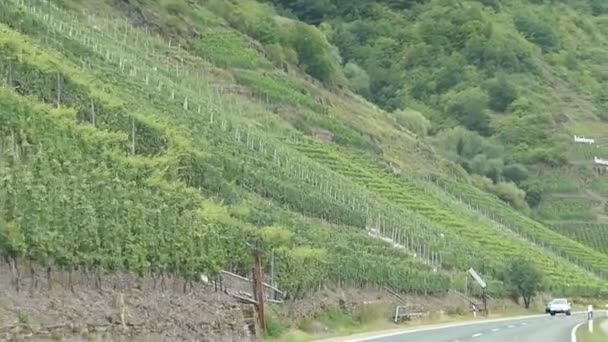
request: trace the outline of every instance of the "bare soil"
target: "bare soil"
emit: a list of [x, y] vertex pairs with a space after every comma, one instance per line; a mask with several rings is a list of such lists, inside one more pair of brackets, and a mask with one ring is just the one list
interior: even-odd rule
[[29, 267], [21, 267], [20, 292], [16, 290], [13, 273], [7, 264], [0, 264], [0, 341], [18, 340], [111, 341], [253, 341], [248, 324], [254, 312], [250, 305], [241, 305], [225, 294], [200, 282], [192, 282], [184, 292], [184, 278], [165, 278], [162, 290], [159, 278], [156, 282], [150, 277], [138, 278], [128, 274], [116, 275], [101, 275], [102, 284], [99, 290], [96, 274], [72, 273], [73, 293], [70, 288], [67, 274], [55, 272], [51, 274], [51, 289], [48, 284], [46, 271], [38, 268], [32, 278]]

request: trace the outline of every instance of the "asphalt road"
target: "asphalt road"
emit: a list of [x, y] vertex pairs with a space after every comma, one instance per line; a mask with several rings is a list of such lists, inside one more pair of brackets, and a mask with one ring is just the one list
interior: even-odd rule
[[547, 314], [540, 317], [523, 318], [463, 325], [415, 330], [398, 333], [393, 333], [389, 336], [368, 337], [359, 339], [354, 339], [349, 341], [382, 342], [498, 342], [571, 342], [571, 330], [578, 324], [586, 321], [586, 313], [575, 313], [571, 316], [559, 315], [553, 317]]

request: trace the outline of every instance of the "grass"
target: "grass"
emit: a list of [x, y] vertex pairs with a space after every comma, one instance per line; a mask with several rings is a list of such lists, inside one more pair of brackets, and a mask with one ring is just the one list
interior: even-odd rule
[[[588, 326], [586, 323], [580, 326], [577, 330], [577, 334], [576, 334], [578, 341], [583, 342], [603, 342], [608, 340], [608, 332], [606, 332], [608, 319], [602, 318], [604, 319], [594, 319], [593, 326], [593, 333], [589, 332]], [[605, 326], [602, 329], [601, 325]]]

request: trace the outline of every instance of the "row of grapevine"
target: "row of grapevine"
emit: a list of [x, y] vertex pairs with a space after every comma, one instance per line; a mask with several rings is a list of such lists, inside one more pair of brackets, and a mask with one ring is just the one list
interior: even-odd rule
[[[342, 200], [349, 199], [351, 205], [355, 206], [359, 211], [365, 211], [367, 218], [373, 217], [375, 221], [384, 227], [386, 219], [382, 218], [381, 214], [376, 214], [377, 210], [369, 207], [366, 203], [367, 195], [356, 193], [347, 193], [346, 195], [342, 189], [342, 180], [332, 181], [333, 175], [324, 175], [324, 169], [318, 165], [313, 165], [317, 170], [311, 170], [303, 171], [305, 168], [300, 161], [290, 162], [288, 157], [282, 157], [292, 153], [279, 147], [272, 149], [268, 148], [269, 143], [259, 141], [253, 143], [253, 134], [250, 128], [244, 129], [235, 124], [234, 125], [224, 118], [220, 119], [218, 112], [218, 117], [214, 119], [211, 115], [207, 124], [217, 123], [223, 129], [227, 129], [232, 128], [232, 134], [228, 135], [240, 142], [244, 142], [248, 146], [268, 152], [272, 151], [272, 157], [281, 167], [286, 167], [289, 173], [293, 174], [300, 173], [302, 177], [308, 178], [311, 182], [316, 183], [335, 200], [342, 199]], [[190, 110], [198, 112], [202, 106], [197, 105], [195, 106], [190, 106]], [[172, 90], [169, 100], [176, 99], [178, 93]], [[428, 247], [420, 246], [419, 250], [429, 251]], [[192, 127], [203, 128], [191, 122], [188, 124]], [[286, 198], [293, 200], [292, 194], [288, 194]], [[125, 66], [127, 62], [119, 62], [120, 65]], [[159, 88], [151, 87], [156, 93]], [[189, 110], [185, 106], [179, 110]], [[399, 234], [399, 237], [406, 237], [405, 234]], [[148, 79], [154, 77], [150, 72]], [[427, 240], [423, 238], [416, 239], [422, 241]], [[306, 200], [304, 203], [315, 203]], [[190, 104], [197, 104], [191, 100]], [[396, 228], [394, 222], [392, 230]], [[180, 99], [174, 102], [181, 103]], [[184, 97], [184, 101], [187, 101], [187, 97]], [[82, 53], [79, 58], [82, 60]], [[72, 34], [76, 37], [76, 32]], [[136, 75], [130, 74], [132, 76], [136, 77]], [[323, 182], [319, 181], [324, 178]], [[262, 188], [266, 185], [261, 185]]]
[[[347, 164], [337, 161], [349, 154], [342, 150], [339, 154], [328, 155], [326, 151], [313, 148], [307, 145], [303, 145], [299, 149], [308, 153], [313, 157], [321, 158], [325, 164], [346, 174], [350, 172], [354, 178], [367, 186], [375, 188], [392, 200], [422, 212], [432, 220], [437, 220], [440, 224], [455, 227], [452, 229], [458, 229], [473, 242], [483, 236], [487, 237], [491, 232], [471, 234], [474, 230], [469, 229], [463, 230], [467, 225], [459, 224], [455, 217], [465, 218], [460, 214], [451, 215], [449, 221], [445, 219], [446, 216], [435, 208], [426, 204], [431, 197], [441, 202], [441, 207], [445, 209], [450, 208], [455, 213], [480, 212], [469, 204], [465, 206], [455, 207], [458, 203], [462, 203], [462, 198], [456, 202], [446, 200], [445, 192], [439, 190], [426, 180], [422, 180], [418, 186], [416, 181], [399, 180], [399, 185], [391, 186], [387, 184], [384, 185], [379, 181], [385, 179], [385, 182], [396, 182], [394, 176], [384, 176], [378, 172], [372, 176], [372, 169], [353, 169], [353, 160]], [[484, 226], [488, 226], [509, 237], [510, 242], [515, 240], [524, 245], [529, 245], [531, 250], [544, 250], [546, 254], [552, 255], [553, 259], [561, 259], [554, 255], [541, 244], [535, 244], [521, 236], [505, 225], [489, 219], [487, 215], [481, 213], [476, 217], [470, 217], [479, 225], [482, 221]], [[512, 253], [515, 249], [511, 246], [507, 247], [504, 237], [499, 239], [486, 239], [481, 245], [481, 249], [488, 248], [492, 250], [488, 253]], [[539, 258], [535, 257], [536, 261], [541, 263], [550, 276], [558, 276], [562, 271], [558, 270], [557, 265], [550, 258]], [[567, 259], [562, 259], [562, 265], [570, 263]], [[406, 188], [407, 194], [396, 190]], [[359, 165], [367, 165], [370, 163], [362, 163]], [[321, 153], [326, 154], [321, 157]]]
[[[356, 211], [361, 212], [365, 211], [365, 220], [368, 226], [373, 222], [389, 237], [402, 236], [406, 243], [413, 240], [408, 236], [423, 234], [420, 239], [427, 242], [430, 238], [440, 242], [439, 233], [443, 229], [436, 229], [435, 233], [427, 234], [433, 225], [426, 222], [421, 217], [418, 221], [423, 223], [413, 225], [413, 231], [407, 231], [401, 235], [395, 233], [397, 227], [403, 232], [402, 223], [403, 219], [398, 213], [403, 210], [389, 206], [389, 210], [384, 209], [386, 203], [369, 205], [368, 199], [371, 194], [353, 184], [349, 180], [327, 171], [319, 165], [299, 156], [291, 150], [279, 147], [272, 148], [273, 144], [265, 134], [261, 134], [250, 128], [245, 128], [238, 124], [232, 124], [225, 118], [220, 119], [212, 115], [213, 111], [206, 119], [208, 123], [215, 123], [222, 128], [222, 132], [231, 132], [227, 134], [220, 134], [223, 138], [227, 136], [257, 153], [261, 152], [276, 165], [287, 174], [286, 184], [295, 178], [300, 182], [309, 182], [321, 189], [336, 203], [344, 202]], [[159, 108], [167, 108], [172, 113], [181, 112], [175, 109], [176, 103], [185, 111], [200, 113], [202, 105], [191, 100], [198, 97], [186, 87], [180, 87], [178, 82], [167, 94], [169, 86], [174, 79], [182, 79], [178, 66], [174, 76], [168, 69], [162, 75], [164, 83], [150, 80], [158, 74], [144, 70], [138, 63], [139, 71], [134, 72], [133, 66], [126, 57], [116, 57], [123, 55], [111, 53], [107, 48], [100, 58], [112, 61], [115, 67], [132, 77], [140, 77], [139, 85], [155, 94], [163, 94], [165, 99]], [[280, 190], [270, 192], [266, 195], [280, 194], [287, 204], [305, 205], [311, 201], [294, 199], [294, 195], [301, 191], [296, 190], [285, 193], [285, 186], [281, 186]], [[73, 36], [76, 41], [88, 42], [93, 40], [93, 36], [79, 34], [77, 30], [72, 30], [67, 36]], [[81, 57], [80, 50], [73, 50], [78, 51], [79, 59], [84, 62], [83, 67], [86, 71], [90, 71], [90, 65], [98, 65], [98, 61], [88, 62]], [[254, 186], [265, 179], [255, 176], [248, 186]], [[97, 56], [99, 58], [100, 44], [94, 42], [93, 49], [98, 51]], [[473, 246], [470, 242], [457, 242], [457, 246]], [[189, 120], [183, 114], [174, 119]], [[409, 219], [416, 216], [409, 213], [405, 216]], [[327, 214], [322, 213], [320, 217], [328, 218]], [[459, 241], [450, 237], [447, 241]], [[198, 130], [200, 125], [191, 125]], [[265, 186], [261, 186], [259, 191], [264, 191]], [[415, 207], [416, 210], [423, 210], [423, 207]], [[205, 108], [209, 106], [209, 102], [205, 102]], [[55, 43], [47, 37], [50, 44]], [[174, 102], [168, 106], [166, 102]], [[192, 97], [183, 94], [193, 94]], [[234, 110], [230, 107], [228, 113]], [[224, 112], [226, 107], [219, 110]], [[65, 46], [62, 41], [61, 47]], [[187, 123], [193, 124], [192, 120]], [[476, 259], [477, 255], [471, 258]], [[353, 222], [343, 222], [349, 224]]]
[[[146, 255], [148, 252], [146, 248], [140, 247], [137, 250], [132, 248], [123, 247], [119, 244], [116, 248], [123, 253], [116, 253], [116, 250], [107, 250], [108, 254], [102, 253], [100, 254], [104, 257], [110, 258], [110, 261], [102, 262], [98, 260], [91, 261], [93, 265], [97, 265], [101, 268], [106, 269], [114, 269], [122, 267], [127, 263], [127, 267], [132, 270], [137, 270], [136, 264], [140, 267], [145, 264], [144, 259], [147, 263], [150, 257]], [[31, 63], [32, 60], [23, 55], [19, 55], [22, 59], [12, 64], [11, 69], [12, 76], [14, 76], [13, 80], [19, 82], [21, 90], [29, 93], [33, 95], [37, 95], [36, 92], [43, 89], [47, 86], [52, 85], [51, 81], [55, 82], [55, 78], [47, 80], [43, 77], [37, 80], [39, 82], [37, 87], [33, 86], [38, 83], [35, 83], [33, 77], [35, 76], [26, 76], [29, 75], [34, 75], [37, 73], [32, 73], [18, 72], [21, 70], [37, 70], [31, 68], [35, 65], [27, 65], [27, 63]], [[72, 73], [67, 72], [61, 76], [62, 93], [79, 98], [81, 100], [89, 98], [91, 93], [89, 88], [86, 92], [78, 88], [83, 84], [73, 84]], [[109, 113], [125, 112], [123, 110], [119, 110], [120, 106], [112, 105], [105, 102], [103, 98], [93, 98], [93, 103], [96, 103], [95, 107], [95, 111], [99, 120], [101, 120], [96, 123], [103, 128], [103, 118]], [[232, 264], [239, 260], [244, 260], [245, 252], [242, 252], [242, 248], [234, 248], [237, 246], [233, 246], [227, 247], [218, 248], [218, 251], [227, 250], [233, 252], [224, 259], [224, 262], [228, 262]], [[383, 259], [382, 263], [371, 267], [366, 267], [372, 264], [369, 263], [366, 264], [364, 269], [359, 268], [356, 272], [366, 277], [362, 280], [370, 281], [376, 278], [370, 276], [369, 272], [372, 270], [383, 270], [381, 264], [387, 261]], [[146, 235], [142, 235], [140, 229], [133, 231], [132, 237], [124, 236], [120, 241], [129, 241], [133, 239], [144, 240], [143, 242], [148, 242]], [[69, 105], [78, 107], [78, 101], [71, 102], [67, 97], [57, 103], [62, 107]], [[404, 278], [400, 278], [398, 275], [394, 278], [401, 281], [394, 284], [397, 288], [401, 288], [399, 284], [404, 284], [401, 286], [407, 286], [411, 287], [411, 282], [406, 282]], [[394, 261], [389, 264], [393, 271], [399, 271], [404, 267], [399, 265], [399, 263]], [[189, 227], [191, 228], [193, 224], [198, 225], [197, 223], [188, 223], [180, 221], [176, 223], [179, 224], [184, 228]], [[97, 248], [94, 246], [87, 246], [89, 247], [79, 249], [82, 251], [90, 250], [93, 254]], [[154, 227], [146, 230], [151, 234], [155, 234], [162, 231]], [[59, 262], [54, 257], [54, 253], [49, 252], [44, 255], [53, 256], [52, 261], [48, 261], [55, 264]], [[27, 245], [29, 249], [36, 248], [36, 243], [33, 239]], [[241, 139], [241, 137], [238, 133], [238, 127], [233, 130], [235, 134], [234, 137], [237, 141]], [[170, 132], [162, 132], [167, 135], [168, 141], [176, 141], [175, 137], [170, 136]], [[225, 240], [227, 235], [223, 232], [217, 236], [221, 240]], [[288, 255], [287, 260], [299, 260], [297, 256]], [[294, 276], [298, 270], [290, 268], [290, 273], [283, 273], [286, 274], [290, 274]], [[202, 259], [194, 259], [190, 262], [193, 264], [199, 264]], [[411, 272], [406, 272], [402, 274], [408, 274], [408, 278], [418, 279], [420, 277], [412, 277]], [[180, 262], [179, 257], [175, 262], [178, 264], [174, 267], [184, 267]], [[200, 253], [208, 254], [215, 254], [200, 248]], [[350, 254], [356, 259], [363, 259], [351, 251]], [[62, 235], [58, 235], [56, 241], [62, 240], [66, 237]], [[134, 227], [140, 227], [139, 222], [128, 225]], [[187, 240], [193, 243], [196, 242], [194, 246], [199, 247], [199, 243], [195, 240]], [[120, 141], [130, 143], [131, 137]], [[186, 249], [182, 252], [186, 255], [192, 250]], [[128, 121], [115, 127], [121, 127], [126, 124], [128, 127]], [[142, 203], [138, 200], [131, 200], [130, 203]], [[4, 52], [7, 52], [6, 56], [14, 55], [14, 53], [9, 53], [8, 49]], [[135, 251], [139, 257], [135, 260], [131, 260], [131, 258], [135, 257]], [[26, 235], [30, 236], [30, 231], [25, 228]], [[429, 281], [432, 284], [441, 284], [441, 282]], [[342, 273], [334, 273], [332, 274], [336, 274], [332, 279], [337, 277]], [[222, 124], [227, 130], [229, 125], [222, 123]], [[203, 271], [203, 264], [200, 269], [196, 269], [196, 271]], [[39, 69], [40, 70], [47, 69], [49, 65]], [[143, 217], [148, 217], [144, 215], [139, 211], [139, 215]], [[151, 171], [139, 170], [144, 172], [146, 174]], [[23, 228], [21, 222], [17, 227]], [[96, 238], [94, 240], [99, 241], [104, 239]], [[151, 166], [154, 165], [154, 161], [150, 161]], [[56, 75], [55, 71], [48, 74]], [[84, 100], [86, 101], [80, 101], [87, 103], [92, 101]], [[165, 147], [170, 150], [172, 148], [170, 144], [169, 147]], [[73, 217], [73, 215], [68, 215], [65, 217]], [[156, 268], [161, 266], [153, 264]], [[54, 103], [47, 99], [46, 102]], [[82, 126], [85, 131], [87, 126]], [[94, 172], [86, 172], [90, 174], [94, 174]], [[289, 264], [289, 262], [287, 261], [283, 264]], [[430, 278], [434, 277], [429, 273]], [[247, 137], [242, 139], [247, 141]], [[126, 211], [131, 211], [128, 207]], [[95, 227], [89, 227], [89, 229], [93, 229]], [[181, 260], [185, 259], [182, 255]], [[184, 238], [189, 237], [186, 234]], [[158, 243], [162, 245], [163, 241]], [[376, 281], [380, 282], [381, 278]], [[107, 126], [111, 128], [115, 126]], [[29, 227], [29, 225], [25, 225], [25, 227]], [[346, 278], [342, 276], [342, 280]], [[42, 100], [45, 100], [42, 95]], [[230, 134], [231, 138], [234, 135]], [[240, 268], [243, 268], [242, 263]], [[162, 270], [166, 269], [163, 266]], [[18, 68], [19, 65], [22, 69]], [[39, 259], [40, 255], [36, 258]], [[7, 97], [10, 95], [4, 95]], [[258, 143], [256, 146], [260, 146]], [[155, 155], [153, 153], [149, 155]], [[26, 170], [31, 167], [27, 167]], [[78, 172], [74, 172], [75, 175]], [[141, 175], [137, 176], [141, 178]], [[20, 193], [19, 196], [23, 196]], [[162, 215], [162, 213], [156, 215]], [[96, 215], [92, 215], [94, 218]], [[197, 220], [192, 222], [198, 222]], [[235, 251], [241, 251], [238, 253]], [[193, 254], [194, 257], [197, 254]], [[367, 259], [369, 258], [362, 258]]]
[[[0, 95], [0, 107], [4, 113], [2, 130], [29, 134], [16, 139], [3, 141], [0, 175], [3, 180], [0, 207], [4, 222], [0, 236], [0, 251], [3, 256], [23, 260], [38, 260], [49, 266], [70, 270], [76, 267], [84, 267], [101, 272], [125, 269], [142, 274], [150, 270], [161, 273], [171, 272], [190, 277], [198, 273], [213, 274], [226, 265], [243, 272], [249, 264], [249, 251], [242, 243], [251, 232], [236, 229], [221, 220], [210, 220], [217, 207], [209, 202], [201, 202], [195, 192], [157, 177], [141, 180], [142, 164], [136, 169], [121, 164], [119, 158], [92, 153], [99, 148], [93, 145], [103, 134], [69, 124], [69, 114], [31, 106], [3, 89]], [[277, 277], [283, 286], [297, 294], [313, 282], [355, 280], [362, 284], [390, 285], [404, 291], [429, 291], [446, 289], [449, 284], [444, 277], [425, 269], [415, 270], [403, 254], [366, 253], [359, 240], [342, 250], [328, 247], [329, 255], [322, 255], [321, 259], [302, 253], [309, 250], [303, 247], [276, 250], [280, 267]], [[22, 148], [16, 140], [29, 141], [37, 148], [35, 154], [17, 153], [31, 157], [16, 159], [14, 151]], [[334, 267], [346, 257], [363, 261], [344, 267]], [[305, 278], [303, 269], [316, 272]], [[351, 233], [336, 240], [346, 242]], [[40, 146], [55, 146], [51, 149], [44, 149]], [[82, 154], [73, 154], [81, 149]]]
[[551, 225], [551, 228], [560, 233], [608, 255], [608, 224], [598, 223], [568, 222], [556, 223]]
[[608, 277], [606, 270], [608, 270], [608, 260], [600, 254], [594, 252], [589, 250], [584, 246], [555, 233], [541, 224], [525, 216], [510, 209], [506, 203], [502, 203], [499, 199], [495, 198], [488, 194], [470, 187], [465, 187], [458, 183], [448, 179], [434, 175], [428, 180], [435, 183], [445, 191], [451, 193], [455, 196], [465, 198], [469, 205], [473, 205], [486, 215], [493, 218], [513, 231], [517, 232], [527, 239], [533, 241], [537, 244], [552, 251], [563, 258], [575, 263], [581, 267], [597, 274], [603, 278]]

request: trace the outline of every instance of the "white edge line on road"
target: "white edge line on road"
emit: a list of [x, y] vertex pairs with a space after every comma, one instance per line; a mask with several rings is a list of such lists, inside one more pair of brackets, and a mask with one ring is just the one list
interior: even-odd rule
[[472, 337], [472, 338], [476, 338], [477, 337], [482, 336], [482, 333], [475, 333], [477, 334], [473, 334]]
[[[370, 341], [381, 338], [409, 334], [419, 332], [430, 331], [450, 328], [463, 326], [483, 324], [486, 323], [493, 323], [507, 321], [512, 321], [538, 318], [546, 316], [546, 314], [541, 314], [535, 315], [500, 318], [495, 319], [467, 322], [443, 324], [438, 326], [432, 326], [415, 329], [398, 331], [394, 332], [365, 337], [344, 337], [344, 339], [339, 341], [348, 342], [357, 342]], [[586, 311], [580, 311], [576, 312], [572, 312], [572, 315], [576, 315], [586, 313]], [[334, 339], [330, 339], [327, 341], [335, 341]], [[325, 340], [320, 340], [317, 342], [321, 342]]]
[[580, 323], [573, 328], [571, 332], [571, 342], [577, 342], [577, 339], [576, 334], [577, 330], [580, 326], [584, 324], [584, 322], [582, 323]]

